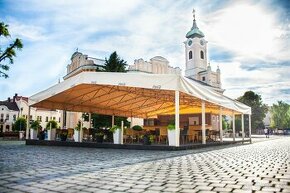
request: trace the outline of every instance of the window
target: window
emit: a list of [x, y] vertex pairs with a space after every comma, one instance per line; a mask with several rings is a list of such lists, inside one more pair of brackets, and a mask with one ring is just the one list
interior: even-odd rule
[[29, 119], [32, 120], [32, 116], [31, 114]]
[[204, 52], [202, 51], [200, 51], [200, 55], [201, 59], [204, 59]]
[[9, 114], [6, 114], [6, 120], [9, 120]]
[[46, 122], [48, 122], [48, 117], [46, 117]]
[[42, 122], [42, 116], [39, 116], [39, 121]]
[[54, 122], [56, 119], [54, 116], [53, 118]]
[[189, 54], [189, 59], [192, 59], [192, 51], [190, 51]]
[[59, 122], [58, 120], [59, 124], [61, 122], [61, 118], [59, 116]]
[[16, 115], [13, 115], [13, 121], [16, 121]]
[[202, 81], [205, 81], [205, 77], [202, 77]]
[[1, 118], [4, 118], [4, 114], [1, 114]]

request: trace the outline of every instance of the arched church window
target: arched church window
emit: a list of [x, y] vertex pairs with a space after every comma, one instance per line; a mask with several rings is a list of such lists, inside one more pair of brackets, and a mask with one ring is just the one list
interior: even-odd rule
[[189, 59], [192, 59], [192, 51], [190, 51], [189, 54]]
[[200, 55], [201, 59], [204, 59], [204, 52], [202, 51], [200, 51]]

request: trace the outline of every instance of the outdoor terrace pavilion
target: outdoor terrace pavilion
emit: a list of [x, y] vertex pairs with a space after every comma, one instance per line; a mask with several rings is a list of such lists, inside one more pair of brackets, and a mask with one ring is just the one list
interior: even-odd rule
[[[195, 81], [179, 75], [173, 74], [151, 74], [129, 73], [99, 72], [83, 72], [73, 77], [72, 77], [30, 97], [29, 98], [29, 107], [39, 107], [49, 109], [56, 109], [68, 111], [95, 113], [109, 115], [128, 117], [136, 117], [145, 119], [144, 130], [151, 130], [159, 129], [159, 134], [164, 136], [167, 140], [168, 133], [167, 128], [168, 120], [175, 119], [174, 141], [168, 144], [171, 146], [180, 146], [182, 141], [192, 142], [196, 140], [200, 141], [205, 144], [211, 132], [218, 136], [220, 142], [223, 142], [222, 125], [222, 115], [228, 115], [232, 116], [234, 121], [236, 116], [241, 116], [242, 122], [242, 141], [245, 137], [244, 115], [248, 115], [249, 123], [251, 122], [251, 108], [237, 101], [231, 99]], [[251, 124], [248, 125], [248, 135], [251, 141]], [[214, 115], [217, 125], [213, 128], [212, 118]], [[26, 139], [29, 139], [29, 128], [27, 128], [26, 135]], [[235, 140], [235, 128], [233, 125], [233, 140]], [[120, 144], [123, 144], [123, 136]], [[154, 123], [149, 124], [150, 120]]]

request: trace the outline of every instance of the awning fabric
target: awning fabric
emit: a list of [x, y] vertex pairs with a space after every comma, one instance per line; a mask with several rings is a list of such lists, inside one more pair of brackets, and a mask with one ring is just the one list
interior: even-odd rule
[[251, 114], [251, 108], [237, 101], [231, 99], [217, 92], [212, 89], [197, 82], [180, 75], [168, 74], [122, 73], [106, 72], [83, 72], [34, 95], [29, 98], [29, 106], [80, 112], [86, 112], [131, 117], [139, 117], [146, 118], [155, 117], [160, 114], [174, 114], [175, 91], [180, 91], [180, 114], [201, 113], [201, 100], [206, 101], [206, 112], [219, 113], [221, 106], [223, 114]]

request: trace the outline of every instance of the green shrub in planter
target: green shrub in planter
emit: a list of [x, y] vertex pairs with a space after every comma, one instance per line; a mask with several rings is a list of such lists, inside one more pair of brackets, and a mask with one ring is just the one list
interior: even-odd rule
[[175, 130], [175, 124], [169, 124], [167, 127], [168, 130]]
[[31, 129], [36, 130], [38, 130], [41, 126], [40, 127], [40, 123], [37, 119], [36, 121], [32, 121], [31, 125]]
[[138, 131], [142, 131], [143, 130], [142, 126], [138, 125], [136, 125], [132, 127], [133, 130]]
[[110, 127], [110, 132], [115, 133], [116, 131], [117, 130], [122, 128], [116, 125], [114, 125], [111, 129]]
[[58, 126], [57, 122], [53, 120], [52, 120], [48, 122], [46, 126], [46, 129], [50, 129], [50, 124], [52, 129], [56, 129]]

